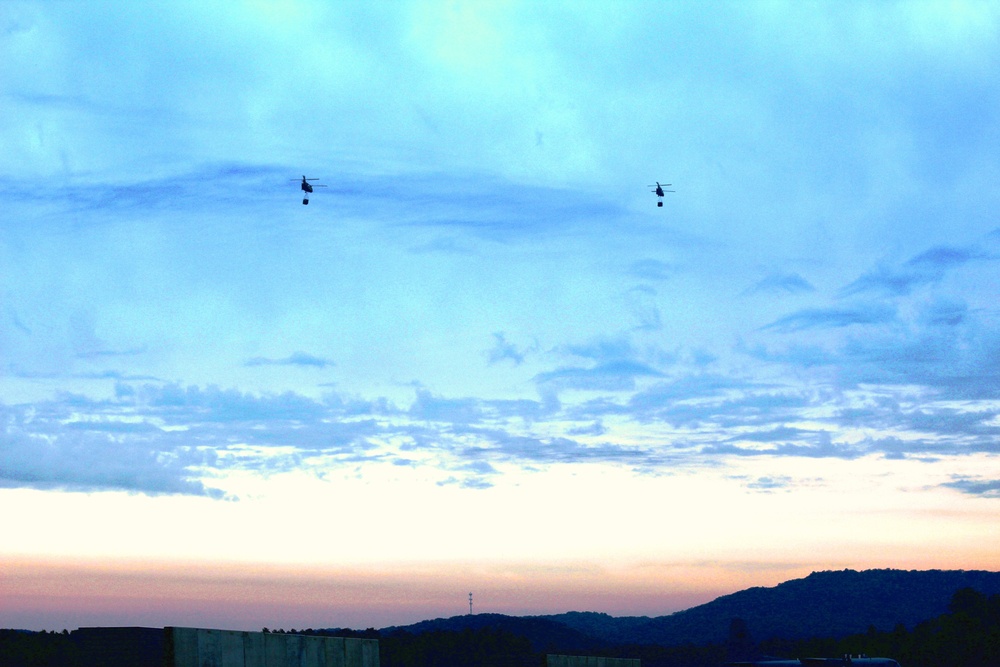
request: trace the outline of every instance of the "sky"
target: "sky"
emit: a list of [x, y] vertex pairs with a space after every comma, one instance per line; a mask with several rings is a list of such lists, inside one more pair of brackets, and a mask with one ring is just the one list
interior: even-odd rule
[[[0, 11], [0, 627], [59, 630], [99, 624], [233, 628], [388, 627], [470, 611], [520, 615], [596, 610], [618, 616], [667, 614], [743, 589], [837, 569], [1000, 569], [1000, 152], [1000, 5], [988, 2], [445, 2], [74, 2], [6, 0]], [[322, 183], [304, 207], [296, 178]], [[648, 184], [672, 183], [659, 208]]]

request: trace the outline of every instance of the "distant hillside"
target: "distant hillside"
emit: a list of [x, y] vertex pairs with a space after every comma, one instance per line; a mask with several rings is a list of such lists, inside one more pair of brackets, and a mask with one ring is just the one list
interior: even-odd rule
[[848, 570], [816, 572], [802, 579], [792, 580], [771, 588], [756, 587], [718, 598], [712, 602], [667, 616], [654, 618], [635, 628], [634, 642], [665, 645], [688, 643], [722, 642], [727, 640], [731, 618], [744, 618], [752, 638], [758, 641], [771, 638], [839, 637], [864, 632], [871, 626], [884, 631], [891, 630], [900, 624], [911, 630], [917, 623], [945, 614], [952, 596], [957, 590], [969, 587], [988, 595], [1000, 593], [1000, 573], [979, 571], [905, 571], [888, 569], [861, 571]]
[[553, 651], [571, 651], [584, 652], [598, 650], [608, 643], [597, 637], [581, 632], [562, 623], [543, 617], [519, 617], [489, 613], [457, 616], [445, 619], [438, 619], [423, 621], [409, 626], [384, 628], [379, 632], [384, 636], [390, 636], [395, 633], [406, 632], [417, 634], [438, 631], [480, 630], [484, 628], [506, 631], [528, 639], [531, 643], [533, 650], [540, 652]]
[[987, 595], [1000, 594], [1000, 572], [970, 571], [908, 571], [887, 569], [860, 571], [848, 570], [819, 572], [769, 588], [756, 587], [718, 598], [712, 602], [666, 616], [656, 617], [613, 617], [603, 613], [575, 612], [547, 616], [515, 617], [493, 614], [466, 615], [423, 622], [397, 629], [418, 633], [433, 630], [496, 627], [529, 637], [534, 647], [561, 651], [594, 649], [602, 645], [649, 644], [669, 646], [726, 642], [732, 618], [745, 619], [752, 639], [758, 641], [773, 638], [840, 637], [865, 632], [872, 626], [881, 631], [889, 631], [901, 624], [911, 631], [917, 623], [945, 614], [952, 596], [959, 589], [972, 588]]

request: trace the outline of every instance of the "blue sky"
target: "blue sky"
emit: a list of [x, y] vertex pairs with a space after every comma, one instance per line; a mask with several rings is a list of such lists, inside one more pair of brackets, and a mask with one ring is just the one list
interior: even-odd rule
[[[619, 614], [662, 614], [744, 586], [770, 584], [817, 569], [875, 567], [1000, 568], [992, 550], [1000, 523], [1000, 367], [998, 175], [1000, 12], [992, 3], [590, 2], [197, 3], [7, 2], [0, 9], [0, 508], [17, 515], [0, 549], [12, 575], [0, 625], [54, 627], [131, 621], [105, 612], [83, 588], [56, 605], [37, 582], [71, 562], [99, 562], [112, 579], [147, 562], [155, 573], [198, 567], [221, 581], [239, 581], [228, 567], [282, 568], [393, 603], [312, 608], [287, 592], [227, 618], [223, 605], [198, 622], [215, 626], [385, 625], [462, 612], [468, 590], [480, 590], [483, 610], [540, 614], [588, 608]], [[351, 540], [263, 541], [250, 535], [255, 520], [306, 532], [318, 516], [355, 521]], [[183, 586], [164, 594], [149, 574], [150, 624], [186, 624]], [[303, 207], [295, 181], [302, 173], [328, 184]], [[673, 183], [661, 209], [646, 185]]]

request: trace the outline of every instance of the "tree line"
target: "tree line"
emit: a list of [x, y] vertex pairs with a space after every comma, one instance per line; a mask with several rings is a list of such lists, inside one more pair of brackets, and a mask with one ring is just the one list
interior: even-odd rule
[[952, 597], [947, 613], [936, 618], [919, 623], [911, 631], [899, 624], [892, 631], [879, 631], [871, 626], [866, 633], [837, 638], [817, 638], [794, 641], [772, 639], [760, 643], [759, 647], [762, 652], [775, 655], [816, 656], [835, 656], [864, 653], [868, 655], [894, 658], [904, 667], [1000, 667], [1000, 595], [987, 596], [971, 588], [958, 590]]
[[[840, 637], [816, 637], [808, 639], [769, 638], [755, 642], [746, 633], [746, 622], [734, 618], [728, 642], [677, 646], [637, 645], [611, 645], [589, 654], [641, 659], [643, 667], [718, 667], [727, 661], [773, 656], [786, 658], [809, 657], [834, 657], [863, 654], [896, 659], [904, 667], [1000, 667], [1000, 595], [986, 595], [969, 587], [958, 591], [952, 597], [946, 614], [917, 624], [911, 631], [901, 624], [890, 631], [881, 631], [872, 626], [864, 633]], [[561, 652], [555, 648], [541, 650], [525, 637], [501, 628], [484, 627], [459, 630], [437, 630], [415, 633], [404, 630], [288, 630], [290, 634], [351, 637], [379, 639], [381, 667], [544, 667], [546, 652]], [[16, 630], [0, 630], [0, 667], [76, 667], [79, 663], [78, 650], [70, 632], [31, 632]], [[273, 630], [264, 627], [263, 632], [285, 633], [285, 629]]]

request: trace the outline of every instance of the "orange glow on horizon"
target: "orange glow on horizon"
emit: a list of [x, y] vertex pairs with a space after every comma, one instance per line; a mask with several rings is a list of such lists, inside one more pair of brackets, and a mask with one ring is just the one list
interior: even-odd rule
[[[571, 611], [595, 611], [617, 616], [660, 616], [708, 602], [715, 598], [753, 586], [773, 586], [816, 570], [877, 568], [926, 569], [942, 565], [918, 554], [915, 558], [889, 565], [872, 561], [863, 567], [836, 563], [826, 565], [704, 562], [676, 563], [643, 562], [614, 568], [583, 562], [565, 564], [509, 563], [414, 563], [368, 568], [196, 562], [149, 562], [130, 560], [68, 562], [51, 558], [0, 557], [4, 577], [0, 582], [0, 627], [55, 630], [104, 625], [190, 626], [245, 630], [268, 628], [378, 628], [467, 613], [467, 592], [476, 592], [476, 612], [518, 615], [550, 614]], [[978, 564], [960, 559], [946, 569], [998, 569], [997, 555]]]

